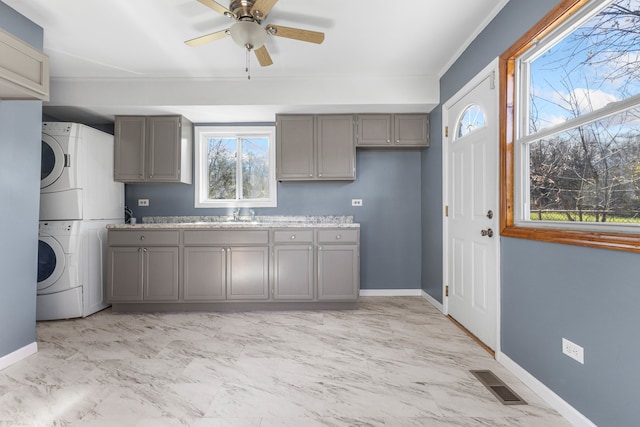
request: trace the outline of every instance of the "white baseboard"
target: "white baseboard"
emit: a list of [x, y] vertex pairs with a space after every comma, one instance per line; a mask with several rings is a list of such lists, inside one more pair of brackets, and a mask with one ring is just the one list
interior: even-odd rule
[[421, 296], [421, 289], [360, 289], [360, 296]]
[[444, 309], [442, 304], [426, 292], [423, 289], [421, 292], [421, 296], [434, 306], [437, 309], [442, 313], [444, 312]]
[[26, 358], [27, 357], [37, 353], [37, 343], [33, 342], [11, 353], [0, 358], [0, 371]]
[[595, 424], [532, 375], [503, 353], [500, 352], [496, 354], [496, 360], [517, 377], [521, 381], [545, 401], [575, 427], [597, 427]]

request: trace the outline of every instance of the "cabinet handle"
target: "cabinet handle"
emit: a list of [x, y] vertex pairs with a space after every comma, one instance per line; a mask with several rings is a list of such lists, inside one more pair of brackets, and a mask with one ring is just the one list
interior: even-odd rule
[[145, 239], [145, 236], [143, 235], [141, 235], [140, 238], [141, 241]]
[[400, 140], [398, 139], [397, 138], [396, 143], [400, 143]]
[[143, 248], [143, 252], [147, 252], [147, 248]]
[[142, 252], [142, 248], [138, 248], [138, 252]]
[[297, 239], [296, 238], [296, 235], [291, 235], [290, 239], [293, 240]]
[[337, 235], [336, 236], [336, 240], [341, 240], [342, 236], [339, 234]]
[[386, 142], [388, 143], [391, 143], [391, 140], [389, 139], [388, 138]]

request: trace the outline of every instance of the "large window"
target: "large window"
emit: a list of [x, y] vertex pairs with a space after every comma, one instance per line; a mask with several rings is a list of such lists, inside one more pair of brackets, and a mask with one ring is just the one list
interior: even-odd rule
[[195, 207], [276, 207], [275, 152], [274, 127], [230, 127], [202, 126], [195, 129], [196, 150], [195, 185]]
[[503, 110], [502, 170], [503, 174], [503, 234], [544, 240], [568, 242], [601, 247], [615, 247], [617, 242], [625, 241], [618, 249], [640, 250], [630, 235], [640, 233], [640, 0], [565, 0], [501, 58], [503, 78], [502, 94]]

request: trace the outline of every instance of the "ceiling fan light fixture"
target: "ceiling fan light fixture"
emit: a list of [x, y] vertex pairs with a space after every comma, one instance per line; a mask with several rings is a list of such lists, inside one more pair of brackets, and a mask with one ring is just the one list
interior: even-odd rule
[[264, 45], [267, 35], [265, 29], [255, 22], [251, 21], [238, 21], [232, 25], [229, 30], [233, 40], [238, 46], [249, 49], [258, 49]]

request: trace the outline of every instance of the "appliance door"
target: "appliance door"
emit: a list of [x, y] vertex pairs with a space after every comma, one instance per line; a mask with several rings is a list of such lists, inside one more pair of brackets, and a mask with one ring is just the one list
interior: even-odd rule
[[40, 235], [38, 243], [38, 265], [37, 290], [41, 291], [51, 286], [57, 282], [63, 274], [65, 267], [65, 254], [62, 246], [54, 237], [47, 235]]
[[63, 149], [56, 139], [46, 134], [42, 134], [42, 150], [41, 173], [41, 179], [40, 188], [42, 189], [48, 187], [59, 179], [63, 172], [66, 165], [66, 157]]

